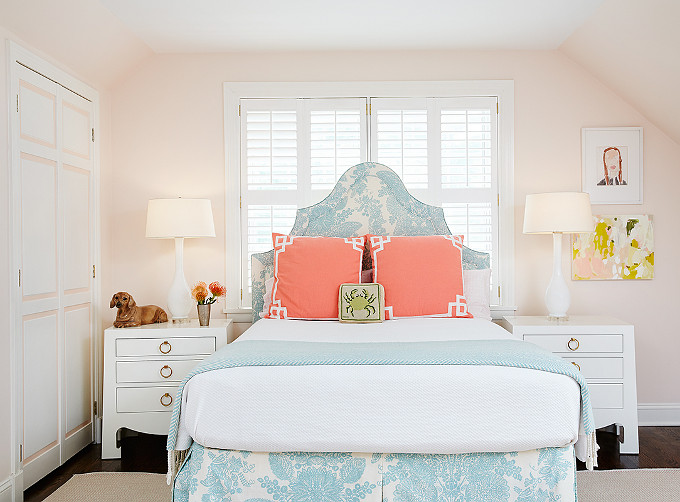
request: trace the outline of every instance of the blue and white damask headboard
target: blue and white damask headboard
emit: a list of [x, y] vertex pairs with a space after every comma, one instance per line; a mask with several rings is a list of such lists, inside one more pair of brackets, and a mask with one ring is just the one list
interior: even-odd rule
[[[370, 161], [353, 166], [342, 175], [329, 195], [322, 201], [310, 207], [298, 209], [295, 222], [289, 235], [304, 236], [353, 237], [369, 234], [392, 236], [405, 235], [415, 236], [426, 235], [451, 235], [450, 230], [445, 220], [442, 208], [425, 204], [410, 195], [399, 176], [387, 166]], [[253, 254], [251, 263], [252, 281], [252, 300], [253, 322], [257, 321], [262, 310], [265, 291], [265, 281], [273, 276], [274, 251]], [[462, 257], [464, 269], [483, 269], [490, 267], [490, 255], [472, 250], [464, 246]]]

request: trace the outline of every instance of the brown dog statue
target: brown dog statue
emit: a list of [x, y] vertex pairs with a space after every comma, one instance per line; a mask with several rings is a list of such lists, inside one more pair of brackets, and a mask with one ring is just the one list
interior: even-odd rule
[[135, 301], [129, 293], [125, 292], [119, 292], [113, 295], [110, 304], [110, 308], [118, 307], [116, 319], [113, 326], [117, 328], [134, 327], [147, 324], [167, 322], [168, 318], [166, 312], [161, 308], [154, 305], [150, 305], [138, 307]]

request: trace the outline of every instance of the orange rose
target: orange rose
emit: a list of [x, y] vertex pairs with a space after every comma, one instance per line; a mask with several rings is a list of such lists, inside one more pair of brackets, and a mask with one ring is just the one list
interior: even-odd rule
[[219, 283], [220, 282], [215, 281], [209, 285], [209, 289], [213, 296], [216, 297], [220, 297], [226, 295], [226, 288]]
[[209, 295], [209, 292], [205, 283], [203, 282], [198, 282], [194, 287], [191, 293], [193, 298], [200, 304], [204, 302]]

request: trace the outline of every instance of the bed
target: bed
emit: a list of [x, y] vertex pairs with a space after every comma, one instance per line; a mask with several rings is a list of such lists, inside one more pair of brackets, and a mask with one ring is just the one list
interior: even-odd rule
[[[572, 365], [533, 345], [512, 339], [502, 328], [483, 318], [399, 318], [376, 324], [345, 324], [334, 321], [259, 319], [265, 309], [265, 285], [274, 273], [274, 251], [252, 256], [253, 325], [239, 339], [194, 368], [179, 387], [168, 440], [168, 480], [173, 483], [173, 501], [322, 501], [499, 501], [576, 500], [576, 455], [591, 469], [597, 460], [588, 390], [584, 380]], [[324, 202], [299, 210], [291, 236], [355, 237], [366, 234], [413, 236], [450, 235], [442, 209], [419, 202], [408, 193], [398, 176], [384, 165], [364, 162], [346, 171]], [[489, 269], [489, 255], [462, 247], [462, 268], [472, 270]]]

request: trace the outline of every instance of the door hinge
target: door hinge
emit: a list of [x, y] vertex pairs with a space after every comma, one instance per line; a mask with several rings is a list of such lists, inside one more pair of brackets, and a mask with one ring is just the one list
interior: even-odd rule
[[19, 445], [20, 453], [20, 462], [23, 462], [23, 444], [21, 444]]
[[96, 417], [98, 413], [98, 405], [97, 401], [94, 401], [93, 404], [93, 415]]
[[239, 197], [239, 207], [242, 208], [242, 197]]
[[93, 265], [93, 268], [92, 277], [95, 278], [95, 265]]
[[95, 142], [95, 132], [93, 127], [92, 130], [92, 142]]
[[21, 287], [21, 269], [19, 269], [18, 272], [18, 286]]
[[497, 101], [497, 114], [499, 114], [499, 104]]
[[498, 297], [500, 300], [501, 296], [501, 286], [498, 286]]
[[243, 289], [241, 289], [240, 292], [240, 297], [242, 301], [243, 298]]
[[238, 115], [241, 116], [241, 106], [239, 103], [238, 108]]

